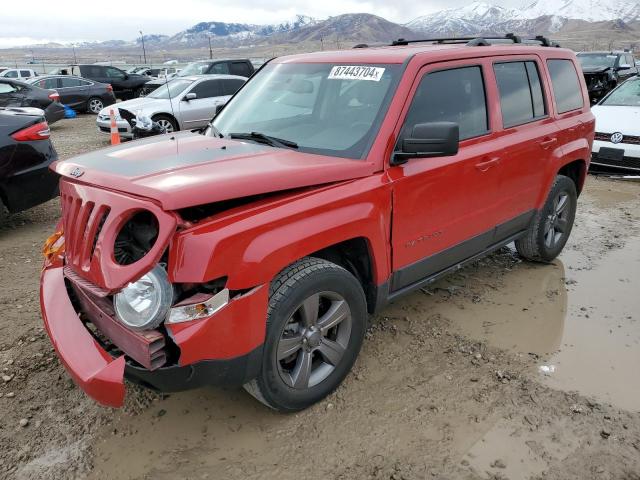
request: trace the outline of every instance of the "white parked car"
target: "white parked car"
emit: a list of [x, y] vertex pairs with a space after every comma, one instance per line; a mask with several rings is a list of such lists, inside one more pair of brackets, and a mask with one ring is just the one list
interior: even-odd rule
[[10, 78], [18, 80], [24, 80], [38, 76], [38, 74], [32, 69], [19, 69], [12, 68], [8, 69], [3, 69], [0, 73], [0, 77], [5, 78]]
[[103, 133], [110, 133], [110, 110], [114, 109], [117, 126], [122, 137], [127, 138], [133, 138], [130, 124], [119, 115], [118, 109], [126, 109], [132, 114], [144, 117], [148, 117], [157, 122], [168, 132], [198, 128], [206, 126], [215, 114], [218, 107], [225, 104], [234, 93], [244, 84], [247, 79], [243, 77], [228, 75], [203, 75], [173, 78], [146, 96], [121, 102], [106, 108], [99, 112], [97, 119], [98, 130]]
[[591, 161], [592, 165], [604, 166], [621, 170], [640, 172], [640, 75], [626, 81], [613, 90], [591, 109], [596, 118], [596, 133]]

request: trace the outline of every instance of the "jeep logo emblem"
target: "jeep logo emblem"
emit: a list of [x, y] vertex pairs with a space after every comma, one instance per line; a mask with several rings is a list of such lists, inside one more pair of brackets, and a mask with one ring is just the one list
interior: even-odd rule
[[611, 142], [615, 144], [621, 143], [623, 140], [623, 134], [619, 132], [616, 132], [611, 135]]
[[84, 172], [81, 168], [77, 167], [70, 172], [69, 171], [69, 175], [75, 178], [78, 178], [84, 174]]

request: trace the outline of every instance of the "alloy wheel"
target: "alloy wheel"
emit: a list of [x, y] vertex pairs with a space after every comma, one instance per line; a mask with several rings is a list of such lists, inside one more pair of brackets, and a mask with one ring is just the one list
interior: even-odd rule
[[553, 207], [552, 211], [548, 216], [545, 224], [544, 237], [546, 247], [551, 248], [557, 245], [568, 230], [569, 226], [569, 221], [568, 219], [570, 211], [569, 206], [570, 202], [569, 195], [564, 192], [560, 192], [553, 201]]
[[287, 385], [295, 389], [306, 389], [318, 384], [324, 380], [333, 372], [344, 356], [351, 336], [352, 318], [348, 303], [342, 296], [334, 292], [322, 292], [310, 296], [297, 307], [286, 323], [278, 343], [276, 355], [280, 376]]
[[101, 100], [97, 99], [91, 99], [89, 102], [89, 110], [93, 113], [97, 114], [104, 108], [103, 103]]
[[166, 119], [160, 119], [156, 122], [164, 129], [165, 133], [172, 133], [174, 130], [173, 124], [168, 120]]

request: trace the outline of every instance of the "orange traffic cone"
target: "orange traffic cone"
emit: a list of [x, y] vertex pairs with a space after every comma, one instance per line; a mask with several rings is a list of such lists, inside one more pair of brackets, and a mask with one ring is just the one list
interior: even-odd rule
[[115, 113], [113, 107], [110, 111], [110, 125], [111, 145], [118, 145], [121, 143], [120, 136], [116, 122]]

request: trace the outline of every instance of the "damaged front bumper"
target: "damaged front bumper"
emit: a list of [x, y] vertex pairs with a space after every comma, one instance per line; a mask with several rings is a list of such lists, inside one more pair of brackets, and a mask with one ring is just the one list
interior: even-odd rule
[[[54, 347], [63, 364], [77, 385], [100, 404], [111, 407], [122, 407], [125, 395], [124, 378], [162, 392], [173, 392], [208, 385], [242, 385], [256, 376], [262, 362], [262, 347], [265, 335], [268, 286], [262, 285], [234, 298], [224, 307], [209, 317], [179, 324], [166, 325], [167, 340], [177, 347], [178, 357], [157, 368], [152, 363], [145, 367], [126, 352], [131, 344], [126, 335], [118, 334], [116, 329], [104, 329], [98, 332], [116, 346], [110, 349], [89, 329], [86, 312], [79, 313], [69, 294], [70, 284], [62, 265], [45, 264], [41, 278], [41, 308], [45, 326]], [[95, 329], [99, 321], [90, 325]]]

